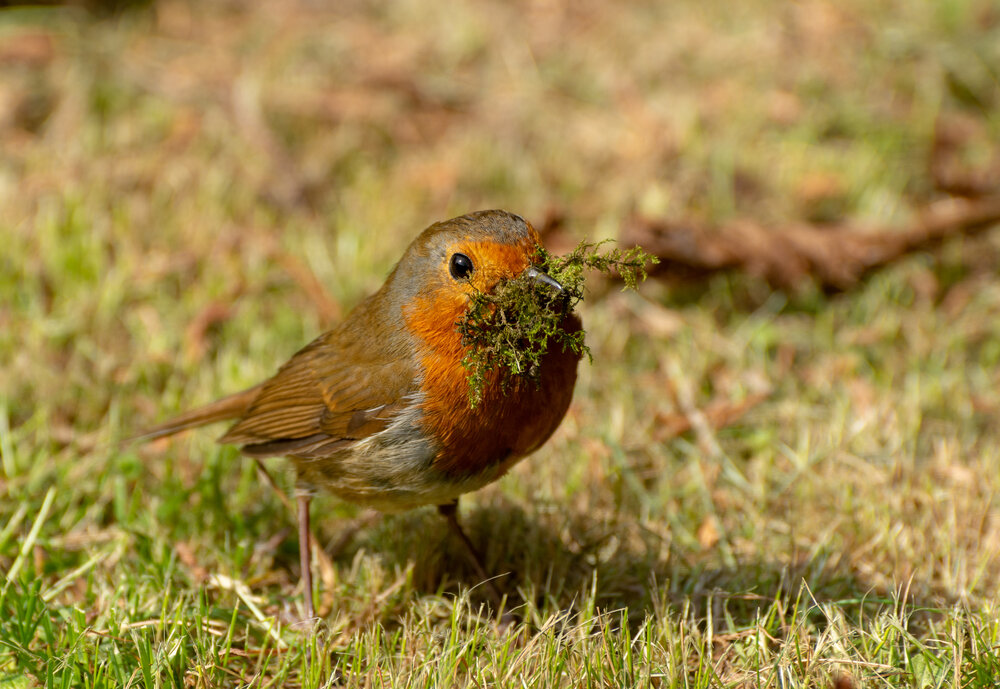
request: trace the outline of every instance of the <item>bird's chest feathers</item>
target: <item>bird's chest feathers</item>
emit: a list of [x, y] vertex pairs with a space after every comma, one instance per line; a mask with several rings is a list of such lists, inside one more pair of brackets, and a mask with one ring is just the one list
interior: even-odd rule
[[[467, 302], [458, 298], [446, 309], [437, 301], [433, 310], [418, 308], [407, 314], [407, 321], [418, 342], [418, 357], [422, 371], [421, 389], [424, 394], [421, 423], [441, 446], [434, 460], [434, 467], [455, 478], [467, 477], [487, 471], [504, 471], [517, 460], [533, 451], [547, 439], [563, 415], [566, 406], [557, 397], [565, 394], [566, 381], [558, 379], [558, 371], [546, 371], [543, 364], [541, 385], [515, 375], [503, 385], [503, 372], [495, 370], [488, 374], [480, 402], [473, 408], [470, 403], [468, 374], [461, 362], [468, 351], [454, 325], [464, 314]], [[419, 316], [428, 312], [437, 314], [433, 320]], [[572, 371], [575, 379], [575, 358]]]

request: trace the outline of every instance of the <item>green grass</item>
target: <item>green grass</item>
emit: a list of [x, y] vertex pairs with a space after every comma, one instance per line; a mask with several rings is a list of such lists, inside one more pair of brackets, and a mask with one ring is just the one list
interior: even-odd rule
[[[0, 9], [0, 571], [0, 686], [291, 686], [314, 687], [446, 686], [827, 687], [839, 677], [865, 687], [993, 687], [1000, 672], [1000, 424], [1000, 236], [994, 231], [907, 257], [843, 295], [774, 293], [750, 277], [718, 276], [697, 285], [648, 282], [634, 295], [597, 284], [581, 309], [595, 363], [583, 364], [573, 406], [555, 438], [503, 480], [463, 500], [462, 518], [522, 621], [502, 630], [479, 610], [486, 599], [441, 520], [429, 509], [379, 519], [358, 530], [319, 585], [330, 611], [314, 635], [291, 624], [301, 609], [294, 521], [248, 461], [211, 441], [221, 428], [124, 449], [117, 440], [174, 413], [257, 382], [379, 284], [412, 236], [431, 222], [479, 208], [504, 207], [539, 223], [551, 207], [565, 211], [571, 240], [613, 238], [630, 211], [714, 221], [744, 216], [771, 223], [846, 217], [870, 223], [903, 223], [935, 195], [927, 163], [938, 118], [962, 124], [964, 163], [981, 170], [1000, 143], [1000, 14], [988, 0], [921, 3], [813, 0], [795, 4], [703, 2], [465, 4], [434, 11], [417, 2], [243, 9], [231, 4], [167, 2], [100, 21], [74, 9]], [[325, 496], [313, 504], [320, 538], [332, 545], [362, 512]], [[700, 411], [764, 395], [764, 400], [724, 429], [698, 423]], [[694, 420], [695, 432], [667, 433], [677, 418]], [[317, 299], [312, 274], [329, 297]]]

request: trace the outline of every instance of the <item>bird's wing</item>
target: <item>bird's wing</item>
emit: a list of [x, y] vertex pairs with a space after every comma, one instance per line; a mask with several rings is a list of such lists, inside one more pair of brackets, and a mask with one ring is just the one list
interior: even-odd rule
[[404, 353], [362, 342], [351, 345], [329, 334], [318, 339], [294, 356], [276, 375], [261, 386], [259, 394], [239, 421], [219, 441], [223, 443], [243, 445], [245, 453], [254, 456], [290, 455], [305, 457], [320, 457], [384, 429], [395, 414], [409, 404], [415, 377], [411, 358]]

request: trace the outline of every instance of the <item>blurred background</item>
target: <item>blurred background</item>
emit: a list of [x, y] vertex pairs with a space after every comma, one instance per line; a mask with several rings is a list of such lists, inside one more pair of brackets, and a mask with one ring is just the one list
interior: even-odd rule
[[[985, 0], [936, 2], [642, 3], [565, 2], [475, 3], [435, 8], [419, 2], [94, 2], [7, 8], [0, 15], [0, 196], [4, 211], [6, 291], [42, 296], [46, 313], [65, 308], [64, 331], [100, 322], [105, 336], [141, 319], [150, 337], [133, 348], [173, 360], [177, 349], [163, 322], [179, 307], [191, 318], [204, 304], [183, 303], [192, 286], [227, 304], [239, 295], [254, 308], [323, 320], [377, 286], [408, 240], [430, 222], [484, 207], [505, 207], [524, 215], [543, 231], [558, 227], [567, 235], [556, 249], [584, 238], [618, 237], [631, 216], [714, 225], [745, 218], [763, 226], [850, 221], [904, 226], [947, 185], [981, 193], [998, 175], [997, 119], [1000, 7]], [[126, 357], [85, 372], [61, 364], [42, 367], [62, 381], [60, 394], [108, 395], [94, 381], [137, 374]], [[9, 305], [3, 312], [9, 353], [37, 365], [51, 348], [15, 322]], [[15, 372], [10, 399], [28, 400], [41, 383], [32, 372], [30, 384]], [[111, 297], [82, 309], [74, 289], [97, 286]], [[323, 302], [317, 315], [298, 302], [310, 296]], [[189, 351], [181, 364], [197, 366], [206, 353]], [[290, 272], [311, 287], [286, 290]], [[213, 326], [226, 321], [219, 308], [205, 316]], [[114, 356], [105, 346], [94, 346], [93, 358]], [[117, 347], [133, 347], [125, 337], [109, 339]], [[300, 329], [313, 333], [322, 324], [308, 321]]]
[[[800, 681], [827, 681], [838, 666], [861, 682], [880, 664], [917, 676], [909, 655], [884, 656], [887, 648], [922, 648], [934, 673], [992, 672], [949, 655], [952, 629], [986, 633], [997, 595], [1000, 377], [1000, 236], [994, 230], [1000, 181], [1000, 7], [995, 0], [862, 0], [618, 2], [539, 0], [497, 3], [94, 1], [31, 6], [0, 2], [0, 528], [0, 563], [41, 584], [53, 615], [85, 609], [92, 629], [146, 618], [164, 594], [183, 620], [249, 615], [229, 590], [204, 598], [206, 569], [249, 582], [265, 612], [286, 608], [296, 582], [295, 540], [280, 504], [231, 448], [215, 448], [211, 432], [121, 451], [111, 441], [185, 408], [256, 383], [380, 284], [409, 241], [431, 222], [482, 208], [504, 208], [529, 218], [558, 252], [585, 238], [652, 242], [665, 264], [637, 295], [595, 278], [582, 311], [595, 364], [584, 364], [573, 408], [554, 440], [503, 481], [470, 498], [469, 523], [496, 571], [513, 571], [508, 591], [537, 608], [537, 620], [583, 609], [622, 609], [629, 625], [653, 620], [662, 666], [688, 668], [690, 679], [749, 681], [745, 628], [762, 628], [778, 642], [756, 648], [757, 662], [781, 668], [792, 636], [845, 664], [787, 665]], [[334, 629], [367, 630], [370, 618], [415, 629], [448, 624], [427, 601], [462, 582], [462, 568], [432, 514], [419, 512], [368, 528], [336, 563]], [[760, 611], [795, 604], [802, 582], [834, 612], [788, 625]], [[922, 619], [920, 628], [870, 622], [894, 613], [903, 584], [919, 608], [969, 606]], [[327, 498], [320, 527], [331, 542], [358, 511]], [[31, 558], [19, 550], [51, 487], [55, 488]], [[185, 637], [180, 670], [211, 642]], [[439, 642], [421, 637], [409, 646], [432, 658]], [[100, 659], [105, 641], [91, 637], [81, 652]], [[6, 671], [28, 672], [29, 659], [12, 654]], [[690, 657], [719, 660], [707, 676]], [[89, 563], [86, 574], [63, 584], [63, 576]], [[836, 627], [841, 645], [822, 646]]]

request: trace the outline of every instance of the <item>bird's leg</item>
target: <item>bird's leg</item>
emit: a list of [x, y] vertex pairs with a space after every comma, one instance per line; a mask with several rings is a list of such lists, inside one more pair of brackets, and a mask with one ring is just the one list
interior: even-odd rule
[[296, 495], [297, 505], [297, 516], [299, 535], [299, 545], [300, 563], [306, 618], [311, 620], [316, 617], [313, 602], [312, 574], [311, 570], [310, 523], [310, 513], [309, 509], [311, 496], [307, 491], [299, 490]]
[[460, 539], [464, 546], [467, 558], [474, 568], [478, 577], [485, 583], [495, 606], [500, 610], [503, 600], [491, 577], [487, 573], [483, 565], [483, 558], [477, 549], [465, 533], [457, 519], [458, 505], [457, 499], [450, 503], [439, 505], [437, 510], [445, 519], [451, 531]]
[[[312, 495], [312, 489], [307, 486], [302, 486], [298, 488], [296, 499], [297, 505], [293, 505], [292, 501], [276, 482], [261, 458], [254, 458], [260, 473], [268, 484], [275, 492], [280, 500], [291, 513], [295, 515], [299, 530], [300, 562], [309, 557], [310, 550], [303, 552], [303, 547], [307, 548], [311, 545], [319, 562], [322, 581], [328, 588], [332, 586], [334, 568], [332, 558], [321, 546], [318, 540], [311, 535], [308, 504]], [[314, 610], [311, 606], [312, 602], [311, 591], [311, 568], [303, 566], [303, 582], [307, 583], [306, 592], [306, 605], [309, 618], [313, 617]], [[321, 612], [322, 616], [326, 615], [332, 601], [324, 597], [322, 601]], [[306, 539], [302, 539], [302, 531], [303, 527], [310, 536]], [[304, 498], [306, 504], [305, 508], [301, 505]], [[302, 518], [303, 512], [305, 516], [304, 527]]]

